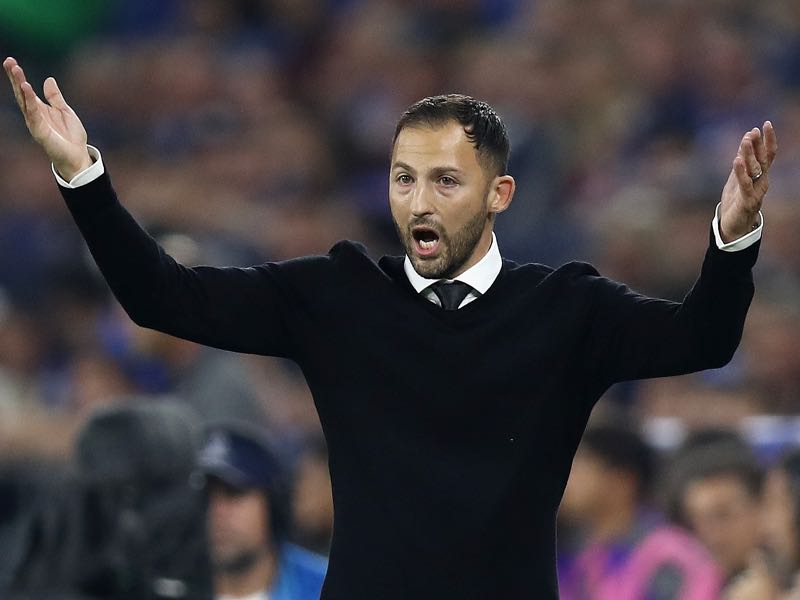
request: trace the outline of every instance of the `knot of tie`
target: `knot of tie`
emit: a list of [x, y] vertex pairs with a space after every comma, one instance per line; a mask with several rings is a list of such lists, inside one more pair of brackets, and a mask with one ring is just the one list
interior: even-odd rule
[[465, 298], [473, 289], [471, 285], [458, 281], [449, 282], [442, 280], [431, 285], [430, 288], [440, 300], [442, 308], [446, 310], [457, 310]]

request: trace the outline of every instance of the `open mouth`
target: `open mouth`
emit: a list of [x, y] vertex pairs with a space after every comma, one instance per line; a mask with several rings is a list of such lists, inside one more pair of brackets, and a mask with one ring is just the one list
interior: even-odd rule
[[436, 254], [439, 248], [440, 238], [439, 234], [432, 228], [425, 226], [416, 226], [411, 229], [415, 249], [420, 256], [431, 256]]

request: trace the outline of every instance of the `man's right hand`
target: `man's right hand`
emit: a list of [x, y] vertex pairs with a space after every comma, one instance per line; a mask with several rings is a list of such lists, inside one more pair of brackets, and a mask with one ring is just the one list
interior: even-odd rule
[[25, 119], [26, 124], [34, 140], [40, 144], [63, 179], [69, 181], [93, 163], [87, 149], [87, 134], [81, 122], [75, 113], [66, 103], [54, 78], [50, 77], [44, 83], [44, 94], [48, 103], [43, 102], [36, 94], [31, 85], [27, 82], [23, 71], [14, 58], [9, 57], [2, 64], [12, 85], [15, 97]]

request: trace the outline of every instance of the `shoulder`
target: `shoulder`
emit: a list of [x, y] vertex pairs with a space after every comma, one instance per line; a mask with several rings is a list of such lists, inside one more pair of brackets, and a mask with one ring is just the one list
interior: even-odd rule
[[570, 284], [589, 284], [597, 279], [601, 279], [596, 268], [590, 264], [585, 262], [575, 261], [564, 264], [557, 268], [537, 263], [531, 263], [519, 264], [506, 258], [503, 262], [503, 270], [511, 281], [517, 280], [527, 285], [537, 282], [559, 285]]
[[282, 558], [284, 565], [292, 571], [298, 576], [313, 579], [323, 579], [327, 571], [328, 561], [325, 557], [290, 543], [285, 543], [282, 548]]
[[351, 271], [359, 273], [365, 270], [370, 271], [378, 271], [380, 270], [376, 261], [372, 259], [365, 245], [359, 242], [348, 240], [342, 240], [333, 245], [326, 256], [331, 265], [340, 270]]
[[375, 262], [370, 258], [364, 245], [357, 242], [344, 240], [336, 243], [326, 254], [310, 255], [280, 261], [268, 262], [249, 268], [254, 274], [272, 274], [278, 277], [285, 277], [292, 281], [312, 280], [319, 281], [338, 273], [362, 269], [377, 269]]
[[561, 276], [572, 277], [595, 277], [599, 276], [599, 272], [594, 266], [589, 263], [580, 261], [573, 261], [566, 263], [554, 271]]
[[332, 246], [328, 253], [330, 257], [351, 256], [367, 258], [369, 261], [369, 255], [366, 246], [360, 242], [349, 240], [340, 240]]
[[701, 545], [686, 533], [676, 527], [666, 525], [657, 525], [642, 538], [636, 546], [625, 567], [625, 573], [619, 593], [619, 597], [633, 597], [678, 598], [686, 596], [717, 598], [721, 583], [721, 575], [715, 563]]
[[282, 550], [283, 560], [301, 570], [324, 574], [328, 567], [328, 559], [321, 555], [294, 544], [287, 543], [283, 545]]

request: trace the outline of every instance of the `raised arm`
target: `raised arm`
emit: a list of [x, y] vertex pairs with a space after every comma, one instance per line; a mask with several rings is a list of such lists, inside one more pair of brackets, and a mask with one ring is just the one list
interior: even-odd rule
[[[61, 192], [104, 277], [127, 313], [137, 324], [200, 343], [234, 351], [295, 357], [291, 323], [297, 311], [296, 282], [304, 280], [304, 273], [326, 259], [302, 259], [247, 268], [186, 267], [173, 260], [137, 223], [118, 201], [107, 174], [75, 189], [61, 188]], [[68, 182], [93, 164], [87, 146], [87, 134], [78, 117], [65, 101], [54, 78], [48, 78], [43, 85], [47, 104], [35, 94], [22, 69], [13, 58], [7, 58], [3, 64], [31, 135], [42, 147], [60, 176]]]
[[758, 252], [761, 226], [760, 209], [768, 188], [768, 171], [777, 153], [777, 139], [771, 123], [767, 120], [762, 131], [754, 128], [743, 136], [722, 194], [713, 225], [713, 231], [699, 279], [682, 303], [651, 298], [635, 293], [625, 286], [601, 277], [589, 277], [595, 306], [590, 335], [598, 352], [589, 357], [588, 369], [607, 378], [608, 383], [629, 379], [675, 375], [722, 366], [730, 360], [740, 341], [746, 315], [754, 290], [752, 271]]

